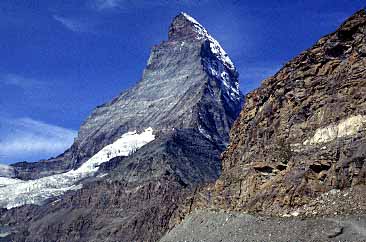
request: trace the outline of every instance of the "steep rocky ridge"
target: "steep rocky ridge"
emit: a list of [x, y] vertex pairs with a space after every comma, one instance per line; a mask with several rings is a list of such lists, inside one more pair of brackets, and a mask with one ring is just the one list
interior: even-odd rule
[[273, 76], [263, 81], [260, 87], [247, 95], [245, 105], [230, 134], [230, 144], [222, 156], [223, 173], [215, 183], [197, 190], [186, 202], [172, 223], [178, 222], [194, 209], [223, 209], [230, 211], [252, 212], [271, 216], [324, 216], [366, 214], [366, 200], [363, 195], [366, 190], [366, 54], [366, 11], [362, 10], [353, 15], [334, 32], [322, 38], [311, 48], [305, 51], [290, 61]]
[[28, 162], [24, 161], [15, 163], [10, 165], [14, 168], [14, 177], [25, 180], [30, 180], [61, 173], [73, 169], [72, 154], [69, 149], [62, 154], [56, 157], [45, 160], [41, 160], [37, 162]]
[[[34, 179], [64, 170], [81, 168], [102, 151], [107, 145], [114, 144], [125, 132], [137, 130], [137, 135], [150, 126], [153, 131], [155, 139], [127, 156], [118, 156], [104, 162], [98, 161], [97, 173], [76, 183], [83, 186], [79, 190], [67, 192], [64, 196], [52, 197], [44, 202], [42, 206], [27, 205], [0, 212], [0, 228], [11, 232], [6, 238], [16, 241], [102, 241], [142, 241], [156, 241], [167, 229], [171, 216], [180, 202], [197, 185], [215, 180], [219, 176], [221, 168], [219, 156], [228, 143], [230, 128], [240, 111], [243, 99], [238, 87], [238, 74], [230, 59], [221, 47], [198, 22], [186, 14], [182, 13], [173, 20], [170, 27], [168, 40], [154, 47], [142, 78], [135, 87], [123, 93], [112, 101], [97, 108], [81, 127], [77, 139], [71, 148], [55, 160], [61, 165], [55, 165], [54, 170], [52, 160], [31, 165], [24, 163], [13, 165], [19, 178]], [[49, 167], [40, 175], [35, 173], [43, 166]]]

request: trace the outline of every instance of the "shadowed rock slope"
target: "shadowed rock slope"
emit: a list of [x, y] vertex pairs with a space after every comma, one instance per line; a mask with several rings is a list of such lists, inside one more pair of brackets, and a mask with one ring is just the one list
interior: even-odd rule
[[264, 215], [283, 216], [313, 216], [364, 215], [366, 211], [366, 199], [364, 195], [366, 190], [366, 42], [366, 12], [362, 10], [353, 15], [334, 32], [322, 38], [311, 48], [303, 52], [289, 62], [273, 76], [263, 81], [260, 87], [247, 95], [245, 105], [230, 134], [231, 142], [222, 156], [223, 173], [215, 183], [198, 190], [188, 199], [173, 223], [181, 220], [185, 214], [195, 209], [207, 208], [259, 213]]
[[[169, 39], [153, 47], [148, 63], [142, 78], [135, 87], [123, 93], [112, 101], [95, 109], [91, 115], [81, 127], [74, 145], [63, 155], [57, 158], [61, 165], [56, 167], [65, 170], [78, 167], [104, 147], [114, 142], [126, 132], [135, 130], [139, 132], [151, 126], [156, 139], [125, 157], [118, 156], [101, 164], [95, 176], [89, 177], [82, 181], [82, 189], [68, 192], [63, 196], [49, 199], [42, 206], [28, 205], [8, 210], [3, 209], [0, 214], [0, 227], [10, 241], [44, 242], [97, 241], [113, 242], [122, 241], [156, 241], [165, 233], [172, 215], [180, 202], [197, 185], [217, 179], [221, 170], [219, 156], [228, 143], [230, 128], [240, 111], [243, 98], [239, 90], [237, 71], [230, 59], [221, 47], [195, 19], [181, 12], [174, 20], [169, 29]], [[47, 173], [37, 174], [38, 166], [44, 167], [48, 163], [53, 164], [51, 160], [36, 165], [16, 164], [17, 173], [20, 178], [34, 179]], [[49, 173], [56, 172], [50, 165]]]

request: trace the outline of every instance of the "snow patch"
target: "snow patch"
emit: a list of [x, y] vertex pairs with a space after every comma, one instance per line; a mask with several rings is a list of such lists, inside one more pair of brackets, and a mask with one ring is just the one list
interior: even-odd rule
[[0, 207], [8, 208], [8, 209], [28, 204], [40, 204], [47, 199], [64, 194], [66, 191], [79, 189], [83, 186], [77, 183], [83, 179], [93, 176], [99, 170], [99, 165], [117, 156], [127, 156], [131, 154], [141, 147], [155, 139], [152, 128], [148, 128], [143, 132], [139, 134], [136, 131], [123, 134], [120, 138], [113, 143], [106, 146], [83, 164], [78, 169], [63, 173], [41, 178], [35, 180], [25, 181], [14, 179], [0, 179], [0, 192]]
[[306, 145], [311, 144], [309, 145], [324, 143], [331, 141], [335, 139], [354, 135], [361, 130], [366, 127], [366, 115], [355, 115], [343, 120], [337, 124], [333, 124], [316, 130], [314, 136], [304, 141], [303, 144]]
[[182, 14], [186, 19], [195, 24], [201, 26], [199, 22], [195, 20], [195, 19], [186, 13], [182, 12]]
[[96, 177], [101, 178], [102, 178], [108, 175], [108, 173], [103, 173], [105, 174], [101, 174]]
[[241, 97], [240, 91], [239, 88], [239, 84], [237, 80], [233, 80], [230, 76], [225, 67], [220, 61], [215, 59], [205, 58], [204, 61], [204, 65], [208, 71], [208, 73], [216, 79], [221, 81], [221, 88], [226, 96], [227, 97], [235, 102], [236, 102], [240, 101]]
[[212, 140], [212, 138], [210, 134], [204, 129], [199, 125], [198, 130], [199, 128], [199, 131], [203, 136], [209, 140]]
[[19, 179], [17, 179], [4, 177], [0, 177], [0, 187], [6, 186], [11, 184], [15, 184], [23, 181]]
[[207, 40], [208, 41], [211, 52], [216, 58], [207, 58], [203, 61], [208, 73], [217, 79], [222, 81], [222, 88], [225, 94], [225, 97], [235, 102], [241, 101], [241, 95], [239, 89], [239, 84], [237, 80], [231, 80], [229, 73], [236, 73], [236, 69], [233, 63], [226, 52], [221, 46], [218, 41], [214, 39], [202, 25], [196, 20], [192, 17], [187, 14], [182, 12], [182, 15], [189, 21], [193, 24], [194, 30], [197, 34], [197, 39]]
[[224, 63], [230, 70], [235, 71], [235, 67], [233, 63], [226, 52], [225, 51], [221, 46], [218, 41], [214, 39], [202, 25], [196, 20], [192, 17], [185, 13], [182, 13], [184, 17], [194, 25], [195, 31], [198, 35], [197, 34], [197, 39], [205, 39], [209, 40], [212, 53], [216, 55], [218, 59]]

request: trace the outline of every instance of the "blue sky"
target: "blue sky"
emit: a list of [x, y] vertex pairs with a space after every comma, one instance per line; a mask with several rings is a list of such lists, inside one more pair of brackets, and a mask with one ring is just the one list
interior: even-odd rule
[[240, 74], [241, 88], [245, 94], [259, 85], [261, 80], [271, 75], [290, 59], [311, 45], [322, 36], [335, 30], [339, 24], [356, 11], [365, 6], [362, 0], [293, 0], [289, 1], [191, 0], [77, 0], [1, 0], [0, 5], [0, 52], [2, 56], [0, 63], [0, 164], [24, 160], [33, 161], [58, 154], [70, 145], [79, 127], [94, 107], [108, 101], [135, 83], [140, 79], [152, 46], [166, 39], [169, 25], [173, 17], [182, 11], [187, 12], [199, 21], [222, 45], [236, 65]]

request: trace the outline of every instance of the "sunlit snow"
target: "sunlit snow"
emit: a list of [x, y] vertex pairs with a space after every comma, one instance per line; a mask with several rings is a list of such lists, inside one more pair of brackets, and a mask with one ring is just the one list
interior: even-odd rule
[[10, 178], [4, 177], [0, 177], [0, 187], [5, 186], [12, 184], [18, 183], [23, 181], [22, 180]]
[[215, 54], [218, 58], [220, 60], [231, 70], [235, 71], [235, 67], [233, 63], [226, 52], [225, 51], [221, 46], [218, 41], [213, 38], [201, 24], [192, 17], [185, 13], [182, 13], [185, 17], [188, 20], [193, 23], [196, 29], [196, 31], [199, 35], [198, 34], [198, 38], [203, 39], [208, 39], [210, 43], [210, 47], [213, 54]]
[[81, 185], [76, 184], [81, 180], [94, 175], [99, 168], [99, 165], [117, 156], [127, 156], [141, 147], [155, 139], [152, 128], [148, 128], [143, 132], [139, 134], [136, 131], [123, 134], [120, 138], [113, 143], [106, 146], [83, 164], [77, 169], [64, 173], [41, 178], [39, 179], [27, 181], [2, 177], [0, 179], [0, 207], [11, 208], [20, 206], [26, 204], [41, 204], [43, 201], [52, 197], [61, 195], [67, 191], [72, 190], [80, 189]]
[[195, 31], [198, 35], [197, 39], [205, 39], [209, 41], [210, 48], [212, 53], [217, 57], [217, 61], [213, 59], [206, 63], [208, 65], [208, 69], [211, 75], [222, 81], [222, 86], [224, 91], [230, 99], [237, 101], [241, 99], [239, 88], [239, 84], [237, 81], [231, 85], [230, 80], [229, 74], [226, 72], [225, 67], [230, 70], [234, 72], [236, 71], [233, 63], [226, 52], [221, 46], [218, 41], [213, 38], [201, 24], [192, 17], [185, 13], [182, 13], [184, 17], [194, 25]]

